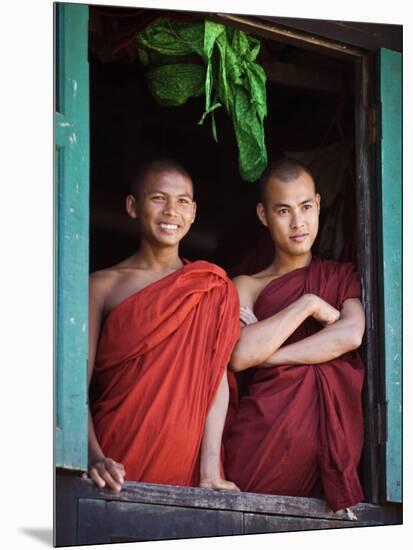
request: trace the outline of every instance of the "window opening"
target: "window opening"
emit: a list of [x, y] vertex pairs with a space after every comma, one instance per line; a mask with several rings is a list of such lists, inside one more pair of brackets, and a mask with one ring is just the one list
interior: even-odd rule
[[[128, 219], [123, 205], [131, 176], [139, 162], [156, 154], [171, 156], [183, 164], [193, 177], [198, 208], [196, 221], [181, 245], [182, 256], [191, 260], [204, 259], [220, 264], [232, 276], [242, 273], [253, 273], [265, 267], [272, 258], [272, 247], [266, 232], [257, 219], [255, 208], [258, 197], [257, 184], [242, 181], [237, 164], [237, 149], [232, 122], [223, 109], [217, 109], [215, 115], [219, 143], [214, 142], [209, 122], [200, 127], [197, 123], [204, 109], [204, 97], [192, 98], [180, 107], [160, 107], [150, 93], [144, 77], [144, 68], [137, 58], [134, 43], [111, 45], [105, 40], [104, 26], [119, 24], [104, 15], [101, 7], [91, 7], [90, 42], [91, 186], [90, 267], [92, 271], [112, 265], [135, 251], [138, 241], [134, 226]], [[314, 249], [314, 255], [357, 263], [357, 228], [355, 133], [355, 66], [350, 56], [342, 59], [303, 49], [291, 43], [260, 36], [261, 50], [257, 59], [265, 69], [267, 76], [267, 117], [264, 123], [267, 151], [270, 159], [283, 152], [312, 164], [322, 198], [319, 234]], [[151, 10], [125, 10], [123, 14], [129, 13], [130, 21], [144, 25], [155, 17]], [[361, 469], [368, 469], [368, 453], [366, 448]], [[366, 403], [366, 415], [372, 414]]]

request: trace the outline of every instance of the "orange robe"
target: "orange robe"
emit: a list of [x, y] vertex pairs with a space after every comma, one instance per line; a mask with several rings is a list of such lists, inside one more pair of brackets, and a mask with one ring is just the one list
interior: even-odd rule
[[197, 486], [199, 479], [199, 457], [205, 422], [235, 344], [239, 336], [239, 302], [236, 290], [222, 269], [204, 260], [186, 264], [182, 268], [125, 299], [110, 312], [104, 324], [99, 341], [91, 387], [91, 409], [97, 438], [105, 455], [124, 464], [126, 472], [125, 479], [145, 482]]
[[[364, 368], [357, 352], [351, 352], [331, 361], [314, 365], [284, 365], [268, 368], [255, 367], [244, 372], [248, 382], [246, 393], [241, 398], [235, 418], [226, 429], [224, 437], [226, 475], [244, 491], [293, 496], [324, 496], [334, 511], [353, 505], [364, 499], [357, 471], [363, 445], [363, 421], [361, 396], [364, 374]], [[308, 267], [295, 270], [270, 282], [257, 298], [254, 308], [258, 320], [263, 320], [280, 311], [306, 293], [316, 294], [339, 310], [346, 299], [360, 297], [360, 284], [351, 264], [314, 259]], [[293, 343], [313, 334], [323, 327], [312, 318], [308, 318], [284, 344]]]

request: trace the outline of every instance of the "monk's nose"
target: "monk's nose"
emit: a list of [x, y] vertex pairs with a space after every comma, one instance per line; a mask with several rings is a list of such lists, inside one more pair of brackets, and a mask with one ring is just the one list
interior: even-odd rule
[[295, 229], [299, 228], [304, 226], [304, 221], [300, 214], [293, 214], [293, 216], [291, 220], [291, 227]]
[[173, 202], [171, 201], [167, 201], [165, 204], [163, 211], [164, 214], [170, 216], [175, 216], [176, 214], [176, 208]]

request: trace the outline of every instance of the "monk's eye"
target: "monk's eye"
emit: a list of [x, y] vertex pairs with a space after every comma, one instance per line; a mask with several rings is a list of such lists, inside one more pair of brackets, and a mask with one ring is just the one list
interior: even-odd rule
[[156, 195], [151, 197], [151, 200], [159, 201], [163, 201], [164, 199], [165, 198], [161, 195]]
[[312, 209], [312, 205], [310, 204], [305, 204], [304, 207], [305, 210], [310, 210]]
[[192, 202], [188, 199], [186, 198], [182, 198], [177, 201], [181, 204], [188, 205]]
[[283, 216], [284, 214], [285, 216], [288, 212], [288, 209], [284, 208], [279, 210], [278, 209], [278, 213]]

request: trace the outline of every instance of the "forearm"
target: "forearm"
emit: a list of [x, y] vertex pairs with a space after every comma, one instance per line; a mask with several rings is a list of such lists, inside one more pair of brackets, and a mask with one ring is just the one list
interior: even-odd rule
[[208, 413], [205, 426], [204, 431], [201, 449], [200, 464], [200, 479], [205, 480], [220, 475], [220, 467], [221, 445], [223, 430], [228, 407], [229, 397], [229, 391], [226, 370], [222, 378], [213, 403]]
[[273, 354], [260, 366], [269, 367], [284, 364], [298, 365], [301, 364], [316, 364], [330, 361], [339, 357], [345, 353], [357, 349], [361, 344], [362, 335], [355, 324], [348, 320], [340, 320], [329, 326], [324, 328], [317, 333], [312, 335], [297, 342], [283, 347], [279, 349]]
[[92, 416], [89, 409], [88, 420], [88, 461], [90, 465], [97, 461], [105, 457], [105, 456], [98, 442], [96, 435], [93, 421]]
[[262, 321], [252, 324], [246, 326], [241, 329], [241, 336], [234, 349], [231, 359], [231, 368], [235, 371], [241, 371], [253, 366], [264, 363], [285, 341], [314, 311], [314, 301], [311, 295], [304, 295], [292, 304], [276, 314]]

